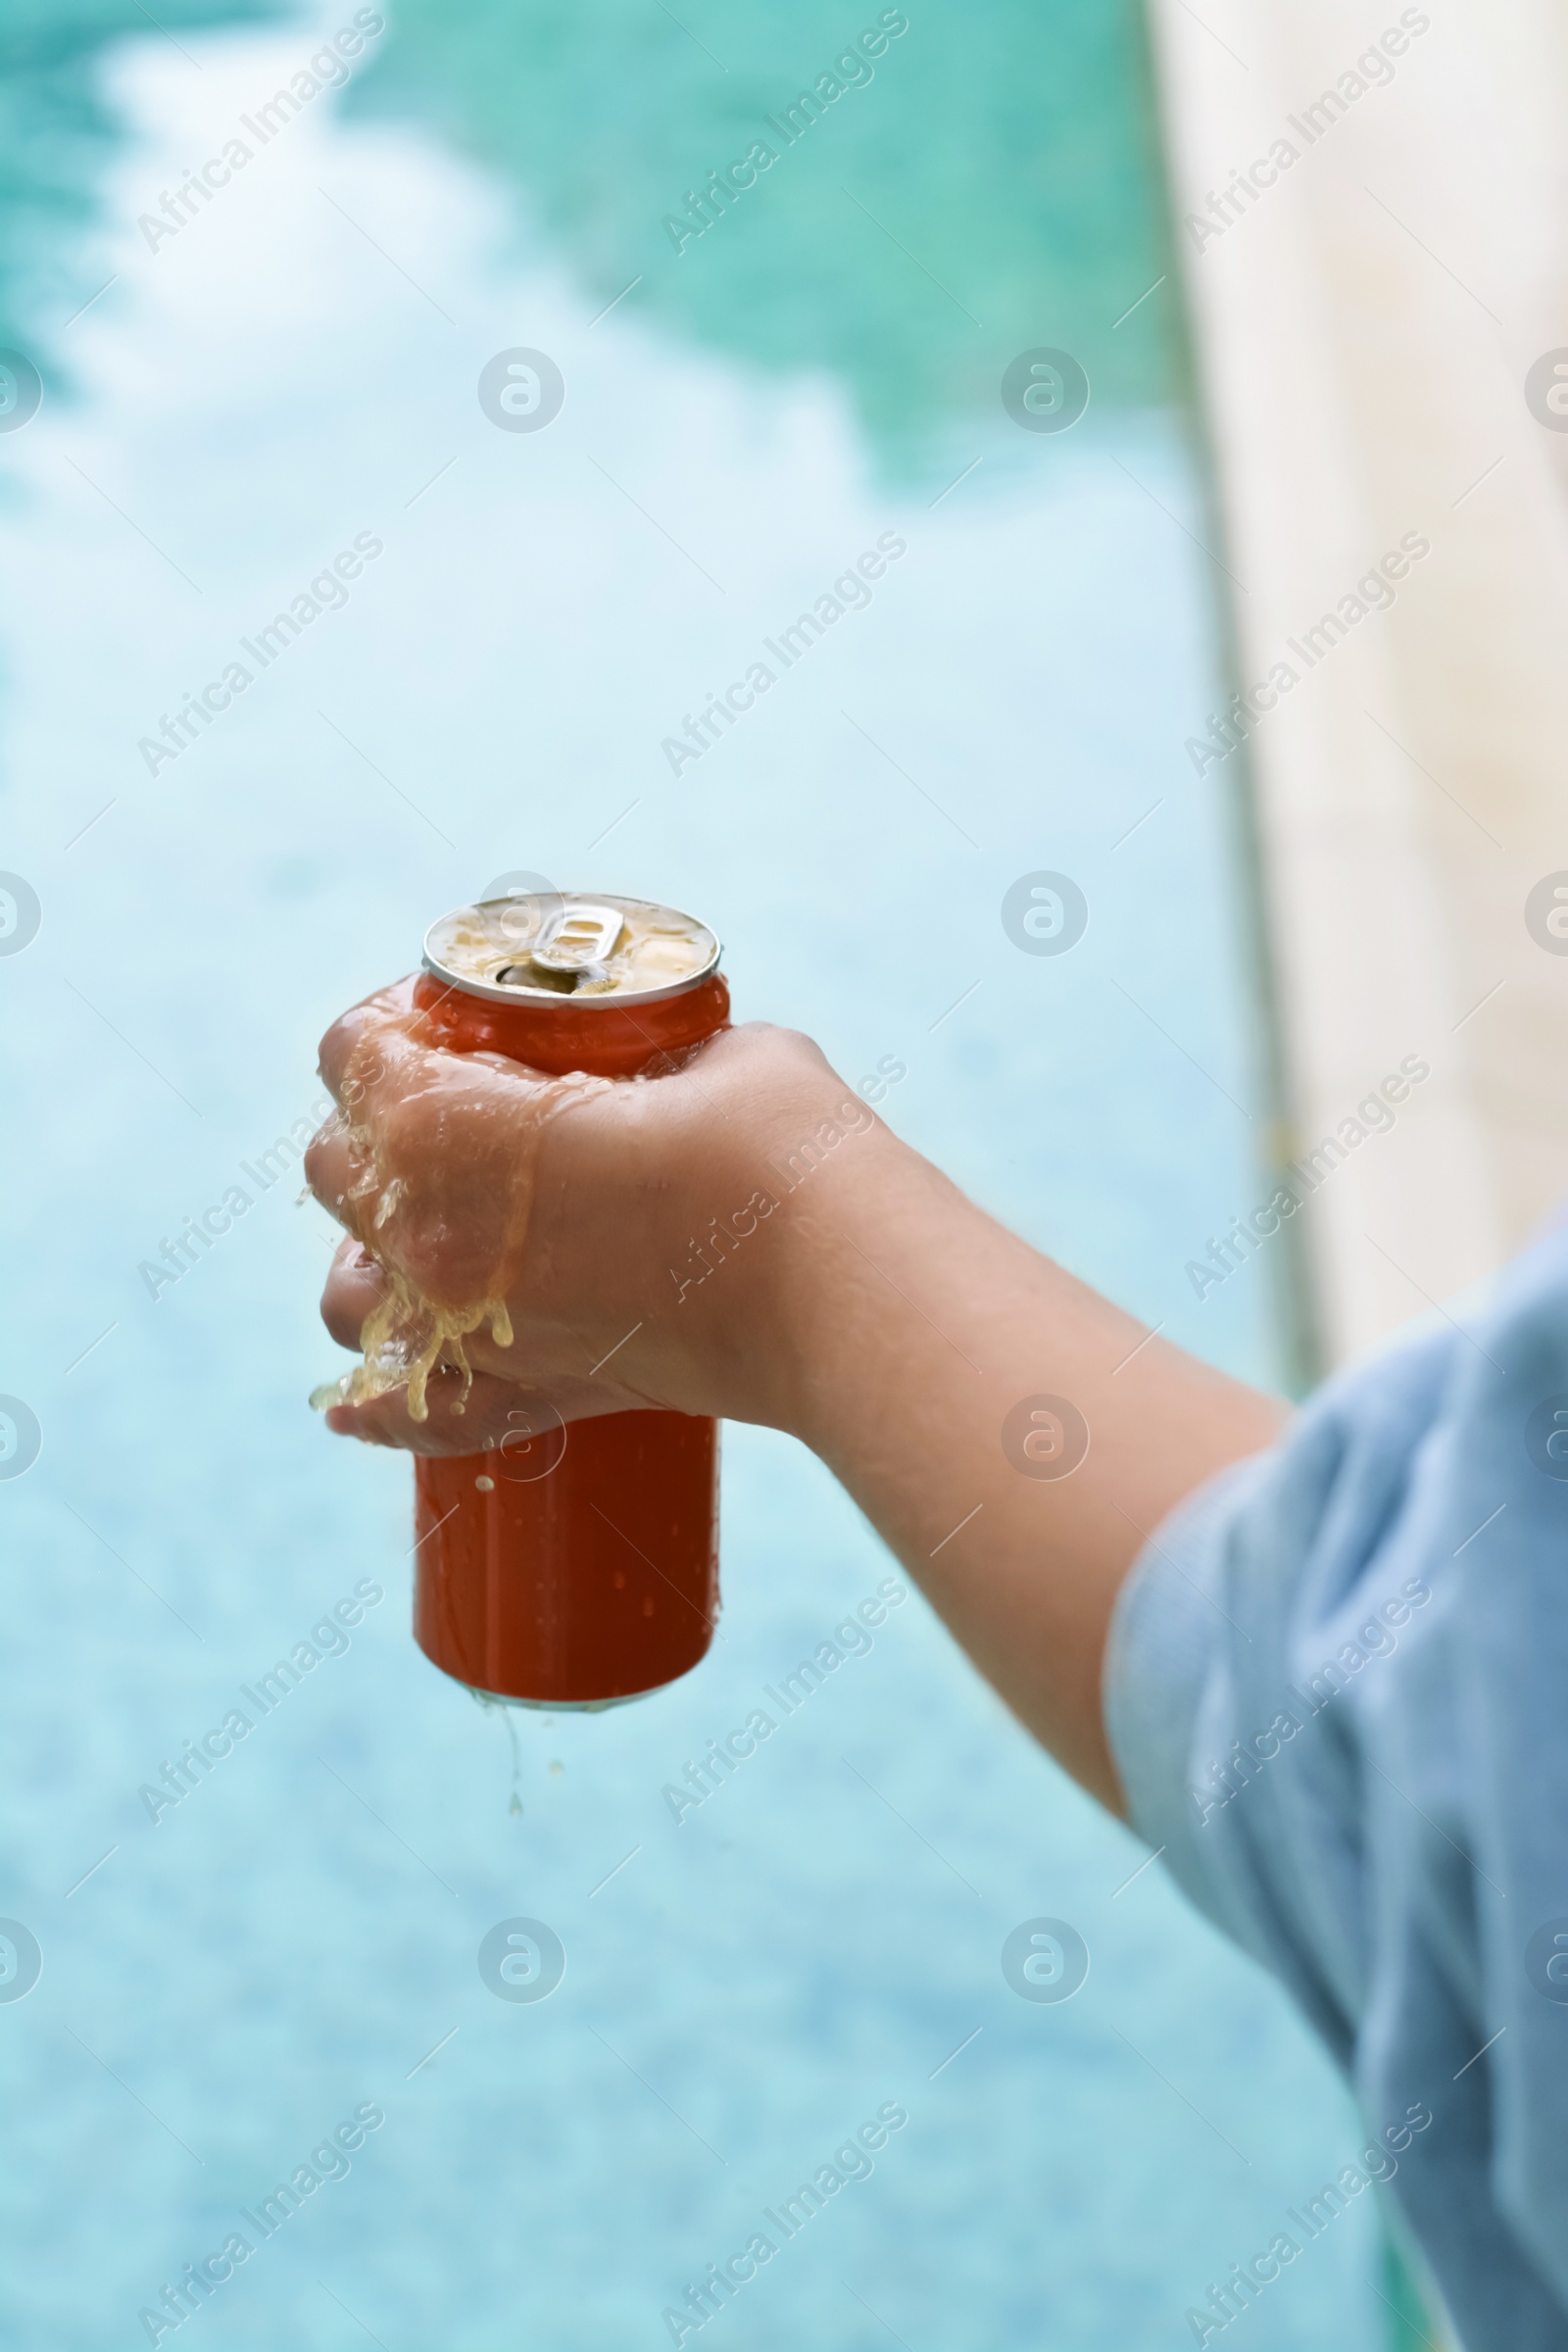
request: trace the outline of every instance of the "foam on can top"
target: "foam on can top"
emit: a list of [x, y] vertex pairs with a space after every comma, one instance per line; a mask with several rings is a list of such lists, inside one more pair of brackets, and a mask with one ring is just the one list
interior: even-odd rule
[[721, 949], [714, 933], [682, 911], [649, 902], [606, 893], [521, 893], [457, 908], [432, 923], [424, 942], [424, 968], [466, 993], [496, 1002], [542, 1002], [569, 997], [574, 1004], [649, 1002], [683, 994], [716, 969]]

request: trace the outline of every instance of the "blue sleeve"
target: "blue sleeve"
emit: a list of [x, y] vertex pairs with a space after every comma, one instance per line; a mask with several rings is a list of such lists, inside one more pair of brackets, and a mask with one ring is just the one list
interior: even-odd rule
[[1387, 2180], [1469, 2352], [1561, 2352], [1568, 2344], [1568, 1232], [1546, 1239], [1501, 1277], [1482, 1307], [1443, 1316], [1323, 1389], [1273, 1449], [1205, 1486], [1155, 1532], [1120, 1595], [1106, 1659], [1106, 1723], [1134, 1823], [1200, 1909], [1285, 1983], [1353, 2082], [1370, 2137], [1359, 2174]]

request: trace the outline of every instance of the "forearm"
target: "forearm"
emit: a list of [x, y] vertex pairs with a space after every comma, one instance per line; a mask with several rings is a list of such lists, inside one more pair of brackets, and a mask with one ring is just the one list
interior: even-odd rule
[[[1146, 1537], [1174, 1503], [1220, 1466], [1270, 1444], [1283, 1416], [1276, 1403], [1171, 1348], [977, 1209], [937, 1170], [879, 1128], [849, 1143], [781, 1201], [768, 1254], [769, 1321], [779, 1354], [774, 1417], [825, 1460], [919, 1583], [965, 1649], [1025, 1724], [1088, 1788], [1114, 1808], [1121, 1802], [1102, 1722], [1099, 1678], [1115, 1592]], [[1065, 1399], [1088, 1427], [1087, 1453], [1076, 1422], [1038, 1398]]]

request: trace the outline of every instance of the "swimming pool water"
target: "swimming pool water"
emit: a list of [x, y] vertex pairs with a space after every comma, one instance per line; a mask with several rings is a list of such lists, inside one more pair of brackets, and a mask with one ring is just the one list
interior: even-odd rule
[[[193, 2319], [213, 2345], [464, 2352], [668, 2343], [662, 2316], [888, 2104], [906, 2122], [702, 2331], [710, 2342], [999, 2352], [1191, 2343], [1185, 2316], [1359, 2144], [1348, 2103], [1282, 2001], [1038, 1752], [911, 1593], [714, 1796], [677, 1821], [661, 1792], [890, 1576], [893, 1563], [820, 1466], [770, 1433], [725, 1432], [723, 1639], [677, 1689], [601, 1717], [516, 1718], [518, 1815], [507, 1726], [427, 1666], [409, 1636], [409, 1468], [327, 1439], [303, 1397], [335, 1357], [314, 1308], [333, 1235], [297, 1194], [318, 1032], [350, 999], [411, 965], [428, 919], [510, 868], [670, 899], [719, 929], [738, 1011], [808, 1027], [850, 1079], [900, 1065], [882, 1111], [997, 1213], [1187, 1345], [1265, 1380], [1283, 1358], [1262, 1271], [1196, 1300], [1183, 1263], [1253, 1197], [1264, 1108], [1230, 826], [1181, 748], [1219, 691], [1213, 569], [1164, 293], [1113, 327], [1162, 264], [1125, 41], [1088, 9], [923, 17], [700, 246], [660, 250], [662, 205], [853, 37], [858, 19], [488, 9], [455, 20], [409, 6], [342, 99], [323, 93], [171, 239], [136, 224], [352, 13], [256, 26], [189, 9], [107, 43], [80, 32], [76, 124], [18, 320], [47, 378], [43, 413], [5, 442], [4, 856], [41, 899], [37, 939], [4, 959], [9, 1295], [0, 1383], [39, 1416], [42, 1453], [0, 1491], [9, 1658], [2, 1910], [38, 1937], [42, 1979], [0, 2016], [12, 2122], [10, 2337], [76, 2352], [148, 2341], [137, 2313], [236, 2230], [256, 2250]], [[1381, 2340], [1373, 2219], [1352, 2210], [1247, 2316], [1253, 2352]], [[722, 740], [673, 773], [663, 742], [885, 534], [906, 550]], [[995, 394], [1013, 350], [1081, 347], [1097, 395], [1073, 433], [1020, 433]], [[1092, 1955], [1083, 1990], [1060, 2006], [1020, 2001], [999, 1966], [1005, 1935], [1039, 1915], [1070, 1920]], [[1010, 883], [1041, 867], [1075, 877], [1091, 922], [1069, 956], [1020, 956], [998, 911]], [[546, 432], [498, 431], [474, 392], [486, 361], [519, 345], [552, 355], [567, 398]], [[560, 1935], [565, 1977], [540, 2004], [494, 1998], [475, 1958], [490, 1928], [525, 1915]], [[231, 1708], [255, 1713], [251, 1734], [155, 1824], [137, 1791]], [[380, 552], [265, 668], [241, 647], [364, 537]], [[363, 2110], [385, 2117], [266, 2240], [242, 2219]], [[365, 1586], [385, 1593], [265, 1716], [241, 1694]], [[151, 772], [137, 743], [234, 661], [254, 677], [199, 738]], [[140, 1270], [237, 1187], [246, 1206], [175, 1282]]]

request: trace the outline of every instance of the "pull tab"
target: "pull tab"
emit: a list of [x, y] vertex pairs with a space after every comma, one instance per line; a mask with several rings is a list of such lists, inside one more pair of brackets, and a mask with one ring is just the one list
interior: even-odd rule
[[555, 915], [536, 946], [530, 951], [532, 962], [546, 970], [574, 973], [607, 962], [618, 941], [624, 925], [620, 911], [592, 902], [571, 902]]

